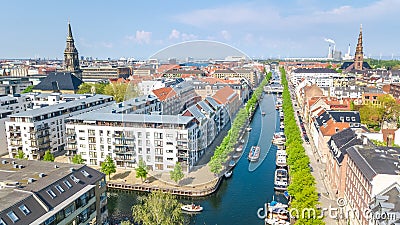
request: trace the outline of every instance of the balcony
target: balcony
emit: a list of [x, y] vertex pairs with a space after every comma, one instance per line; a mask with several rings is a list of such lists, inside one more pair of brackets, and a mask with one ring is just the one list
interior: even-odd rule
[[20, 136], [10, 136], [10, 139], [11, 141], [16, 140], [22, 140], [22, 137]]

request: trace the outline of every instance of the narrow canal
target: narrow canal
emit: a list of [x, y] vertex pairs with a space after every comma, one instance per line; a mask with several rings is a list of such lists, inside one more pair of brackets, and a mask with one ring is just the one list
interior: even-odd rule
[[[275, 193], [273, 185], [275, 166], [275, 161], [276, 147], [271, 144], [272, 134], [279, 129], [279, 120], [275, 108], [273, 95], [264, 95], [259, 107], [256, 112], [253, 120], [251, 124], [252, 129], [248, 139], [244, 154], [234, 169], [232, 177], [223, 181], [217, 192], [209, 196], [203, 198], [189, 199], [180, 199], [184, 203], [193, 203], [203, 205], [204, 211], [196, 215], [190, 215], [190, 224], [195, 225], [222, 225], [226, 224], [233, 225], [240, 225], [244, 224], [255, 225], [261, 225], [265, 222], [257, 216], [257, 210], [262, 207], [266, 202], [270, 202], [274, 196], [275, 200], [286, 202], [286, 200], [282, 194]], [[131, 207], [136, 202], [136, 198], [142, 194], [131, 192], [118, 192], [111, 193], [108, 201], [109, 207], [109, 213], [114, 216], [122, 217], [131, 215]], [[252, 145], [257, 145], [261, 147], [261, 153], [259, 162], [255, 164], [249, 164], [247, 157], [249, 151]], [[261, 112], [265, 112], [264, 117]]]

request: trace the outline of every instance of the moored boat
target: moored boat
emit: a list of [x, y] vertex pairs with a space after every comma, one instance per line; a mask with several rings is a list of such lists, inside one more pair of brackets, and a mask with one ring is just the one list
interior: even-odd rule
[[274, 187], [275, 190], [283, 191], [287, 190], [288, 184], [288, 174], [287, 170], [282, 168], [277, 168], [275, 172]]
[[286, 156], [280, 155], [278, 156], [277, 154], [276, 161], [276, 166], [279, 167], [286, 167], [287, 165], [287, 161]]
[[183, 210], [189, 212], [201, 212], [203, 209], [203, 207], [199, 205], [191, 204], [187, 204], [189, 205], [184, 205], [180, 208]]
[[288, 209], [287, 211], [288, 206], [282, 203], [274, 201], [270, 202], [272, 203], [268, 203], [267, 208], [267, 216], [265, 219], [266, 224], [273, 225], [289, 225], [290, 223]]
[[249, 161], [257, 161], [259, 159], [260, 155], [260, 147], [258, 146], [252, 146], [249, 153], [248, 158]]
[[236, 161], [232, 160], [229, 162], [229, 166], [232, 167], [234, 167], [236, 165]]
[[241, 152], [243, 150], [243, 146], [241, 145], [236, 148], [236, 152]]
[[226, 171], [224, 174], [225, 178], [230, 178], [231, 177], [233, 172], [232, 173], [232, 169], [231, 171]]

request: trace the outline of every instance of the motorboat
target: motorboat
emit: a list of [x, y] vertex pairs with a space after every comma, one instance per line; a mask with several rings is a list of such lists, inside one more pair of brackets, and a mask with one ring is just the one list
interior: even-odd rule
[[241, 145], [236, 148], [236, 152], [241, 152], [243, 150], [243, 146]]
[[262, 112], [262, 116], [265, 116], [267, 114], [264, 112]]
[[286, 156], [280, 155], [278, 156], [277, 154], [276, 161], [276, 166], [279, 167], [286, 167], [287, 165], [287, 160]]
[[287, 156], [287, 152], [286, 151], [282, 149], [278, 149], [276, 152], [276, 157], [283, 156], [287, 157], [285, 156]]
[[288, 205], [278, 202], [274, 200], [267, 204], [267, 216], [265, 219], [266, 224], [273, 225], [289, 225], [290, 223], [289, 216]]
[[232, 175], [233, 171], [232, 170], [230, 171], [226, 171], [224, 174], [225, 178], [230, 178]]
[[258, 160], [260, 156], [260, 147], [258, 146], [252, 146], [249, 153], [248, 158], [249, 161], [253, 162]]
[[191, 204], [187, 204], [189, 205], [184, 205], [180, 208], [183, 210], [189, 212], [201, 212], [203, 209], [203, 207], [199, 205]]
[[250, 132], [252, 129], [251, 127], [247, 127], [246, 130]]
[[284, 126], [285, 128], [284, 123], [282, 120], [280, 124], [280, 129], [283, 130], [284, 130]]
[[279, 168], [275, 170], [274, 188], [274, 189], [279, 191], [283, 191], [287, 190], [288, 184], [288, 173], [286, 169], [282, 168]]
[[286, 139], [284, 132], [276, 132], [278, 133], [274, 133], [272, 141], [272, 143], [276, 145], [280, 145], [285, 143]]
[[229, 167], [234, 167], [236, 165], [236, 161], [235, 160], [231, 160], [229, 163]]

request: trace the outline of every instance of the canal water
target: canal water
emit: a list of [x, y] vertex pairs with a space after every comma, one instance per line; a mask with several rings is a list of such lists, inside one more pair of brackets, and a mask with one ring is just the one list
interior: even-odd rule
[[[274, 179], [276, 147], [271, 142], [273, 133], [279, 130], [279, 118], [275, 109], [274, 99], [274, 95], [264, 95], [257, 109], [251, 124], [252, 128], [242, 157], [238, 162], [234, 169], [232, 177], [224, 180], [217, 191], [208, 197], [189, 199], [180, 199], [184, 204], [191, 203], [200, 204], [205, 209], [200, 214], [192, 215], [188, 215], [191, 225], [222, 225], [226, 224], [233, 225], [241, 225], [246, 224], [253, 225], [261, 225], [265, 222], [256, 215], [259, 208], [263, 208], [265, 203], [269, 202], [273, 199], [286, 203], [285, 197], [280, 193], [274, 192], [274, 187], [273, 183]], [[108, 201], [109, 207], [109, 215], [117, 217], [129, 217], [131, 214], [131, 207], [142, 194], [134, 192], [116, 192], [110, 194]], [[252, 145], [257, 145], [261, 147], [260, 160], [256, 163], [249, 163], [247, 156]], [[265, 112], [264, 117], [261, 112]]]

